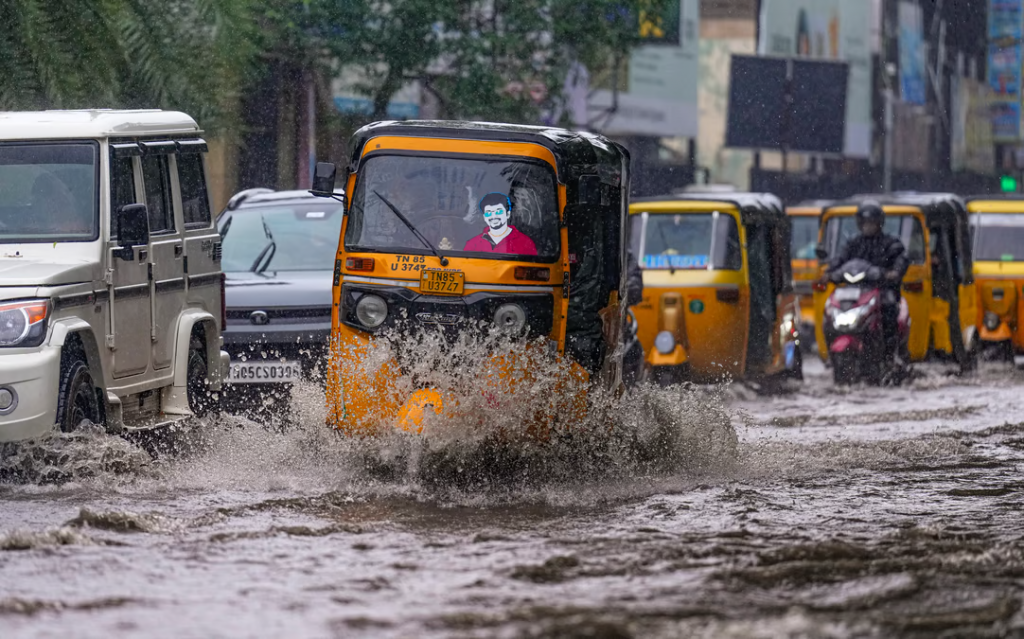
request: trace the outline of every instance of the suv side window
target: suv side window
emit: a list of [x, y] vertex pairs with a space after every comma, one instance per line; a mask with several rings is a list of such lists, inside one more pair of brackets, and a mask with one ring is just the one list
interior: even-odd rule
[[183, 211], [183, 217], [186, 228], [210, 226], [211, 216], [202, 160], [203, 156], [199, 153], [179, 154], [176, 159]]
[[133, 161], [131, 157], [112, 157], [110, 164], [110, 195], [111, 201], [110, 212], [111, 216], [110, 229], [111, 240], [117, 238], [118, 230], [118, 212], [120, 208], [128, 204], [137, 203], [133, 171]]
[[166, 155], [147, 155], [142, 157], [142, 166], [146, 200], [149, 214], [150, 232], [154, 234], [174, 230], [174, 222], [168, 166], [168, 160]]

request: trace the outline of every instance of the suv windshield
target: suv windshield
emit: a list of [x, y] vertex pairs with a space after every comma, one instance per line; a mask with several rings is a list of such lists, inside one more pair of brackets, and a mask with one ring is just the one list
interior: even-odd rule
[[792, 229], [791, 244], [791, 254], [793, 259], [808, 260], [817, 260], [815, 252], [818, 239], [819, 221], [817, 216], [791, 216]]
[[1024, 261], [1024, 214], [977, 214], [972, 216], [972, 227], [975, 245], [974, 259], [984, 261]]
[[[925, 262], [925, 248], [923, 231], [920, 222], [916, 217], [906, 214], [898, 215], [888, 214], [885, 219], [883, 231], [900, 239], [907, 251], [907, 255], [912, 263], [920, 264]], [[855, 215], [839, 215], [830, 218], [826, 224], [825, 241], [829, 255], [834, 256], [851, 239], [859, 235]]]
[[20, 243], [66, 241], [90, 241], [98, 238], [98, 164], [98, 146], [93, 142], [75, 143], [0, 144], [0, 239], [6, 243]]
[[314, 201], [307, 203], [278, 203], [253, 205], [223, 214], [217, 224], [223, 238], [222, 270], [226, 272], [267, 271], [328, 271], [333, 269], [343, 217], [341, 204]]
[[644, 214], [633, 216], [634, 252], [644, 269], [718, 269], [739, 270], [743, 264], [736, 221], [731, 215], [708, 213], [664, 214]]
[[477, 257], [511, 257], [533, 261], [553, 261], [559, 257], [559, 219], [555, 178], [549, 166], [532, 160], [488, 159], [466, 159], [383, 155], [369, 158], [361, 167], [351, 204], [345, 243], [348, 250], [424, 253], [431, 252], [399, 218], [388, 203], [400, 212], [441, 254]]

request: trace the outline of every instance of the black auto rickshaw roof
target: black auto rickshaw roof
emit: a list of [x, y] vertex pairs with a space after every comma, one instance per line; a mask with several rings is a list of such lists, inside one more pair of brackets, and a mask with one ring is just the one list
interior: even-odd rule
[[684, 201], [700, 201], [719, 202], [732, 205], [739, 209], [742, 217], [745, 221], [752, 218], [787, 219], [784, 207], [780, 199], [772, 193], [736, 192], [729, 193], [713, 192], [704, 193], [694, 192], [660, 196], [633, 198], [630, 203], [642, 203]]
[[955, 194], [949, 193], [914, 192], [895, 192], [887, 194], [860, 194], [843, 201], [834, 202], [828, 209], [846, 206], [857, 206], [868, 200], [874, 200], [882, 206], [912, 206], [920, 208], [929, 224], [957, 222], [965, 225], [968, 220], [968, 214], [964, 200]]
[[623, 161], [628, 166], [629, 154], [625, 147], [597, 134], [569, 130], [555, 127], [478, 122], [432, 120], [377, 121], [361, 128], [353, 135], [350, 170], [357, 170], [366, 143], [374, 137], [385, 136], [427, 137], [496, 142], [522, 142], [538, 144], [551, 151], [555, 158], [559, 182], [566, 183], [584, 174], [598, 174], [604, 182], [620, 186]]

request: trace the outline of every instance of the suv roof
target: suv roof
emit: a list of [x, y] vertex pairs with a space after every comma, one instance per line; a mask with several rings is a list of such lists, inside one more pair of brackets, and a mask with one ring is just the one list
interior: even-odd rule
[[[240, 192], [231, 197], [224, 210], [230, 211], [237, 210], [243, 206], [256, 205], [266, 203], [312, 199], [317, 198], [307, 190], [295, 190], [277, 191], [267, 188], [252, 188]], [[334, 192], [337, 195], [343, 195], [345, 191], [341, 188], [336, 188]]]
[[134, 137], [139, 136], [197, 134], [202, 132], [193, 118], [181, 112], [154, 109], [135, 110], [88, 109], [82, 110], [19, 112], [0, 112], [0, 139], [8, 140], [55, 139], [90, 139], [110, 137]]

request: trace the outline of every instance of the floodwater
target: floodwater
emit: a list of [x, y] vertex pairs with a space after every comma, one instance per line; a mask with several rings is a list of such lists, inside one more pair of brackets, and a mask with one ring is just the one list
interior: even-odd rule
[[205, 437], [180, 455], [153, 460], [122, 440], [94, 433], [64, 439], [5, 462], [25, 477], [62, 482], [21, 482], [11, 475], [0, 486], [0, 637], [747, 637], [1024, 637], [1024, 402], [1024, 374], [992, 364], [970, 379], [958, 379], [937, 366], [924, 367], [920, 378], [902, 388], [837, 390], [820, 364], [810, 363], [807, 382], [788, 393], [765, 398], [747, 387], [653, 392], [619, 407], [634, 429], [659, 420], [643, 452], [624, 440], [584, 446], [588, 453], [533, 451], [514, 459], [442, 438], [428, 450], [402, 439], [358, 446], [325, 431], [318, 393], [305, 388], [295, 400], [297, 425], [268, 429], [231, 416], [204, 425]]

